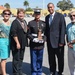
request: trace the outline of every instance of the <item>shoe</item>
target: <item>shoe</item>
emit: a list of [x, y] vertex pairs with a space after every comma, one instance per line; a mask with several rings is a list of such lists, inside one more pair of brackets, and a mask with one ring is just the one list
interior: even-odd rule
[[54, 73], [52, 72], [51, 71], [49, 75], [52, 75]]
[[55, 75], [55, 73], [51, 74], [54, 75]]
[[13, 73], [13, 75], [19, 75], [19, 73]]
[[60, 73], [60, 74], [57, 75], [64, 75]]
[[53, 73], [50, 73], [50, 75], [55, 75], [55, 72], [51, 72]]
[[58, 72], [57, 71], [58, 75], [64, 75], [62, 73]]
[[20, 72], [19, 75], [27, 75], [22, 72]]

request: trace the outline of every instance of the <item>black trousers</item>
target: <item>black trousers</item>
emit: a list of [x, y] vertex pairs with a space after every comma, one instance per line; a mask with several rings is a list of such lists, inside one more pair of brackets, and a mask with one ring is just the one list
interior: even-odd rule
[[15, 50], [12, 50], [13, 59], [12, 64], [13, 71], [13, 75], [21, 75], [22, 73], [22, 66], [24, 55], [25, 48], [23, 49], [16, 50], [18, 49], [14, 48], [12, 48]]
[[56, 70], [56, 65], [57, 67], [56, 62], [56, 57], [57, 55], [58, 68], [58, 72], [61, 73], [63, 72], [64, 66], [64, 45], [63, 47], [53, 48], [52, 48], [51, 44], [49, 47], [48, 45], [48, 56], [50, 68], [50, 72], [54, 72], [55, 74]]

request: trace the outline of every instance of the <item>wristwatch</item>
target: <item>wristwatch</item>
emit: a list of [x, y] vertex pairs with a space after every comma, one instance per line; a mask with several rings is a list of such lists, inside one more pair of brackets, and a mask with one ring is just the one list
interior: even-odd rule
[[73, 41], [69, 42], [72, 44], [73, 44]]

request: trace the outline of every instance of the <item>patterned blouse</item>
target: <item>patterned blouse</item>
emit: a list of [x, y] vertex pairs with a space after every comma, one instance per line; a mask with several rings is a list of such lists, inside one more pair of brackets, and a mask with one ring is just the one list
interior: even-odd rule
[[0, 38], [8, 38], [9, 36], [10, 28], [11, 27], [4, 24], [5, 23], [0, 23]]

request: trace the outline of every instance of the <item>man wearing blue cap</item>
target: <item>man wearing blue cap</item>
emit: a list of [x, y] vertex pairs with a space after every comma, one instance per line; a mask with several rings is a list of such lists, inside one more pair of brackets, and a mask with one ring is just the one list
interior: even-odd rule
[[41, 17], [40, 12], [41, 14], [40, 10], [36, 10], [35, 9], [34, 14], [35, 19], [29, 22], [28, 25], [28, 36], [30, 40], [30, 49], [31, 63], [31, 75], [42, 75], [42, 66], [43, 56], [44, 46], [45, 38], [44, 34], [45, 30], [45, 22], [41, 20], [40, 19], [40, 15]]

